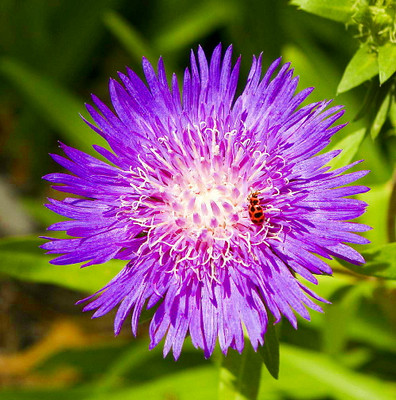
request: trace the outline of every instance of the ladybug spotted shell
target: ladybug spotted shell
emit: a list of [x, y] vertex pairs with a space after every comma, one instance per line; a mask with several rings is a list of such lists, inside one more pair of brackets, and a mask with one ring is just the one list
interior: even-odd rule
[[264, 212], [262, 206], [260, 205], [260, 201], [257, 196], [258, 196], [258, 192], [254, 192], [248, 197], [249, 203], [249, 210], [248, 208], [250, 220], [255, 224], [257, 225], [261, 225], [263, 223], [264, 219]]

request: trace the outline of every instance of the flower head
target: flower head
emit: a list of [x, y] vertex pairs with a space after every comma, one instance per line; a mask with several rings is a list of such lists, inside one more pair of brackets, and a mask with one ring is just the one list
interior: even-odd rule
[[339, 106], [327, 108], [330, 102], [324, 101], [298, 108], [313, 89], [309, 88], [295, 94], [298, 80], [286, 64], [270, 79], [282, 61], [276, 60], [261, 78], [261, 57], [255, 58], [242, 94], [236, 97], [240, 58], [232, 65], [232, 47], [228, 48], [222, 58], [219, 45], [208, 62], [202, 49], [198, 48], [198, 59], [191, 53], [191, 68], [185, 70], [181, 95], [176, 75], [168, 85], [162, 58], [158, 64], [158, 73], [144, 58], [143, 67], [147, 85], [131, 70], [119, 75], [121, 83], [110, 79], [110, 92], [114, 113], [96, 97], [92, 97], [97, 109], [86, 106], [96, 125], [88, 124], [109, 143], [112, 151], [94, 145], [95, 150], [109, 162], [104, 162], [73, 148], [60, 144], [66, 156], [53, 155], [54, 159], [73, 174], [54, 173], [45, 176], [58, 190], [80, 196], [59, 201], [51, 199], [48, 208], [71, 219], [52, 225], [49, 229], [66, 231], [70, 239], [52, 239], [42, 246], [50, 253], [63, 254], [53, 260], [54, 264], [84, 263], [88, 265], [103, 263], [114, 258], [126, 260], [126, 266], [108, 285], [86, 300], [92, 300], [83, 310], [96, 310], [92, 317], [99, 317], [118, 306], [114, 327], [116, 335], [129, 314], [132, 320], [132, 332], [136, 334], [142, 309], [156, 307], [149, 329], [152, 349], [165, 337], [164, 355], [172, 349], [175, 359], [179, 356], [187, 333], [195, 346], [203, 349], [206, 357], [211, 356], [217, 340], [224, 354], [231, 347], [241, 352], [244, 346], [244, 328], [255, 350], [263, 343], [270, 312], [279, 322], [283, 314], [296, 328], [296, 313], [309, 320], [308, 308], [321, 311], [311, 298], [323, 301], [297, 279], [296, 274], [316, 284], [315, 274], [332, 274], [330, 267], [315, 255], [330, 259], [336, 256], [357, 264], [364, 262], [362, 256], [344, 243], [367, 243], [365, 239], [351, 232], [368, 230], [367, 226], [349, 222], [363, 213], [366, 205], [361, 201], [344, 197], [367, 191], [363, 186], [343, 186], [365, 175], [367, 171], [341, 174], [357, 163], [332, 171], [326, 166], [340, 151], [316, 155], [328, 145], [331, 137], [343, 126], [331, 126], [344, 113]]

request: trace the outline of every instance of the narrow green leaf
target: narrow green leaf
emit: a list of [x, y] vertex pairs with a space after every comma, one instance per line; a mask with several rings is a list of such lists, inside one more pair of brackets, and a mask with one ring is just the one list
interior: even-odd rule
[[378, 47], [378, 58], [379, 74], [380, 84], [382, 84], [392, 76], [396, 71], [396, 43], [387, 42], [385, 45]]
[[393, 385], [384, 382], [370, 376], [354, 372], [349, 369], [344, 367], [338, 362], [323, 354], [305, 350], [289, 345], [283, 344], [281, 361], [285, 371], [289, 368], [298, 369], [303, 373], [311, 377], [311, 384], [327, 387], [332, 396], [341, 400], [388, 400], [394, 398], [396, 391]]
[[0, 72], [17, 88], [27, 101], [40, 113], [41, 117], [62, 134], [64, 139], [68, 144], [77, 146], [82, 150], [92, 152], [91, 145], [94, 143], [103, 145], [104, 141], [98, 135], [93, 133], [84, 123], [78, 115], [83, 109], [83, 104], [57, 82], [53, 81], [47, 76], [41, 75], [25, 66], [18, 61], [10, 58], [2, 58], [0, 61]]
[[396, 242], [372, 247], [368, 250], [361, 252], [366, 261], [366, 263], [360, 266], [353, 265], [343, 260], [338, 260], [342, 265], [349, 269], [362, 275], [373, 276], [382, 278], [396, 280]]
[[[157, 400], [193, 400], [212, 399], [216, 398], [216, 385], [217, 375], [213, 364], [205, 367], [196, 367], [170, 374], [166, 370], [162, 377], [155, 379], [148, 379], [144, 384], [135, 384], [119, 389], [113, 389], [111, 393], [98, 394], [95, 400], [128, 400], [132, 399]], [[95, 390], [93, 385], [87, 383], [75, 389], [66, 388], [41, 390], [29, 389], [0, 390], [0, 399], [9, 400], [87, 400]], [[102, 375], [97, 372], [100, 380]]]
[[45, 400], [71, 400], [69, 399], [78, 400], [85, 400], [87, 395], [89, 395], [90, 391], [92, 390], [92, 386], [84, 385], [83, 387], [73, 388], [72, 389], [63, 387], [60, 389], [41, 389], [33, 388], [25, 389], [27, 388], [18, 389], [20, 388], [8, 389], [0, 390], [0, 398], [6, 400], [38, 400], [36, 399]]
[[176, 21], [170, 21], [169, 27], [164, 31], [158, 34], [155, 42], [155, 47], [161, 50], [161, 52], [171, 52], [179, 50], [198, 41], [206, 36], [217, 28], [231, 22], [234, 18], [236, 14], [235, 10], [231, 2], [209, 2], [211, 3], [201, 5], [200, 7], [190, 11], [187, 15], [179, 16]]
[[358, 308], [363, 294], [366, 289], [363, 285], [348, 285], [337, 290], [329, 299], [332, 304], [325, 309], [324, 320], [323, 318], [324, 325], [322, 331], [323, 349], [327, 354], [334, 355], [338, 355], [342, 353], [347, 342], [348, 336], [348, 327], [352, 321], [352, 319]]
[[336, 21], [345, 23], [349, 21], [354, 11], [352, 7], [355, 1], [351, 0], [292, 0], [291, 4], [295, 5], [304, 10], [313, 14]]
[[118, 390], [112, 390], [111, 394], [107, 393], [101, 394], [97, 394], [96, 400], [122, 400], [133, 399], [156, 400], [163, 399], [192, 400], [212, 399], [216, 398], [217, 381], [218, 377], [213, 364], [205, 367], [196, 367], [170, 374], [166, 373], [161, 377], [154, 380], [148, 380], [145, 384], [134, 385]]
[[[101, 380], [92, 391], [90, 396], [84, 400], [96, 400], [100, 397], [106, 395], [112, 397], [113, 392], [119, 383], [121, 377], [121, 380], [128, 371], [133, 371], [136, 380], [138, 381], [139, 371], [139, 367], [143, 360], [152, 358], [154, 353], [148, 353], [148, 343], [141, 341], [126, 349], [113, 361], [108, 364]], [[152, 369], [154, 373], [154, 368], [152, 368]]]
[[[108, 9], [116, 6], [122, 1], [118, 0], [68, 0], [58, 2], [51, 7], [47, 1], [43, 2], [49, 10], [51, 17], [44, 21], [47, 30], [46, 34], [50, 43], [49, 49], [45, 60], [39, 60], [48, 64], [48, 70], [50, 75], [60, 80], [74, 81], [84, 68], [91, 69], [93, 64], [91, 60], [96, 59], [99, 50], [104, 29], [102, 21], [103, 13]], [[29, 2], [30, 6], [28, 12], [35, 7]], [[28, 13], [25, 18], [30, 18]], [[53, 28], [56, 23], [56, 29]], [[34, 36], [35, 32], [31, 35]]]
[[49, 264], [50, 256], [43, 255], [45, 251], [37, 247], [45, 241], [35, 238], [9, 238], [0, 240], [0, 273], [22, 280], [44, 283], [49, 283], [76, 290], [89, 292], [93, 292], [101, 288], [117, 274], [126, 262], [111, 261], [102, 265], [92, 266], [81, 269], [78, 265], [64, 266], [60, 266]]
[[[396, 338], [393, 327], [389, 322], [382, 319], [382, 315], [373, 315], [370, 313], [364, 313], [368, 308], [360, 308], [363, 312], [362, 314], [358, 313], [354, 321], [350, 326], [349, 334], [353, 341], [367, 344], [371, 348], [396, 355]], [[381, 286], [376, 286], [377, 290]]]
[[346, 165], [350, 163], [354, 158], [365, 136], [366, 128], [362, 128], [350, 134], [343, 139], [332, 146], [331, 146], [329, 150], [343, 149], [341, 153], [329, 163], [332, 168], [336, 169]]
[[267, 330], [265, 336], [265, 341], [263, 346], [259, 347], [258, 351], [261, 356], [266, 367], [270, 374], [276, 379], [278, 379], [279, 373], [279, 343], [277, 331], [277, 327], [273, 323], [273, 317], [271, 317], [268, 322]]
[[358, 50], [352, 58], [347, 66], [345, 70], [336, 92], [340, 93], [345, 92], [359, 85], [373, 77], [378, 74], [378, 64], [377, 55], [375, 52], [371, 51], [368, 45], [364, 43]]
[[104, 20], [107, 27], [120, 42], [135, 60], [140, 63], [144, 55], [152, 63], [158, 58], [153, 55], [149, 46], [141, 35], [134, 28], [134, 27], [117, 13], [113, 11], [105, 13]]
[[241, 355], [233, 350], [229, 351], [226, 357], [224, 357], [220, 372], [219, 391], [219, 400], [255, 400], [258, 394], [261, 372], [262, 360], [259, 354], [255, 353], [250, 345], [246, 345]]
[[381, 129], [385, 122], [390, 108], [392, 94], [391, 96], [391, 91], [389, 90], [378, 110], [378, 111], [371, 126], [370, 133], [372, 138], [375, 139], [378, 135]]
[[396, 128], [396, 95], [392, 100], [392, 104], [391, 104], [389, 112], [390, 120], [393, 127]]

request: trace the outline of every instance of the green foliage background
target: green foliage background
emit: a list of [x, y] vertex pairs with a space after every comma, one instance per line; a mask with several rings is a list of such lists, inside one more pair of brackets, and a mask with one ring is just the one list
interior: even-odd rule
[[[0, 398], [7, 400], [49, 399], [97, 400], [106, 399], [264, 399], [268, 400], [321, 399], [387, 400], [396, 397], [396, 283], [395, 215], [396, 107], [395, 93], [396, 45], [380, 36], [370, 36], [366, 28], [377, 22], [378, 7], [385, 8], [395, 22], [395, 1], [311, 0], [278, 1], [262, 0], [150, 0], [146, 1], [130, 0], [1, 0], [0, 8], [0, 339], [3, 343], [0, 355]], [[372, 172], [360, 182], [373, 189], [360, 197], [371, 205], [360, 221], [375, 228], [366, 235], [373, 243], [361, 249], [368, 262], [363, 267], [353, 267], [333, 261], [334, 277], [323, 277], [315, 291], [334, 303], [325, 307], [325, 314], [312, 314], [312, 321], [299, 320], [299, 329], [295, 332], [286, 321], [268, 342], [275, 343], [280, 339], [280, 373], [277, 381], [247, 351], [241, 356], [231, 352], [222, 366], [220, 353], [208, 360], [187, 341], [180, 360], [162, 359], [161, 348], [148, 352], [147, 324], [143, 324], [138, 339], [132, 339], [127, 325], [118, 339], [112, 336], [112, 315], [94, 322], [72, 305], [77, 300], [101, 288], [123, 265], [113, 262], [80, 270], [78, 266], [51, 266], [48, 259], [38, 247], [46, 226], [59, 218], [44, 208], [45, 197], [58, 197], [40, 177], [59, 168], [47, 154], [58, 151], [57, 140], [93, 153], [91, 144], [101, 144], [100, 138], [81, 122], [78, 113], [87, 116], [84, 106], [92, 92], [108, 102], [107, 79], [129, 66], [141, 75], [141, 57], [145, 56], [154, 63], [162, 54], [168, 71], [181, 74], [189, 61], [189, 51], [200, 43], [208, 54], [220, 42], [234, 45], [234, 54], [242, 54], [241, 82], [246, 79], [252, 55], [263, 52], [264, 67], [280, 55], [292, 64], [300, 78], [300, 88], [316, 86], [308, 101], [335, 98], [335, 104], [345, 104], [346, 113], [342, 120], [351, 122], [334, 139], [331, 147], [345, 149], [332, 166], [343, 165], [355, 159], [365, 159], [364, 167]], [[266, 353], [262, 353], [271, 374], [277, 376], [276, 354]]]

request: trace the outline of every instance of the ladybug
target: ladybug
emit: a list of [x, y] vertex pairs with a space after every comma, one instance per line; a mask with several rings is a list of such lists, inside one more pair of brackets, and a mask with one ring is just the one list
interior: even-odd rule
[[259, 192], [253, 192], [253, 193], [249, 195], [248, 199], [249, 203], [249, 210], [248, 208], [250, 220], [255, 224], [257, 225], [261, 225], [263, 223], [264, 219], [264, 212], [262, 206], [260, 205], [260, 201], [258, 197]]

